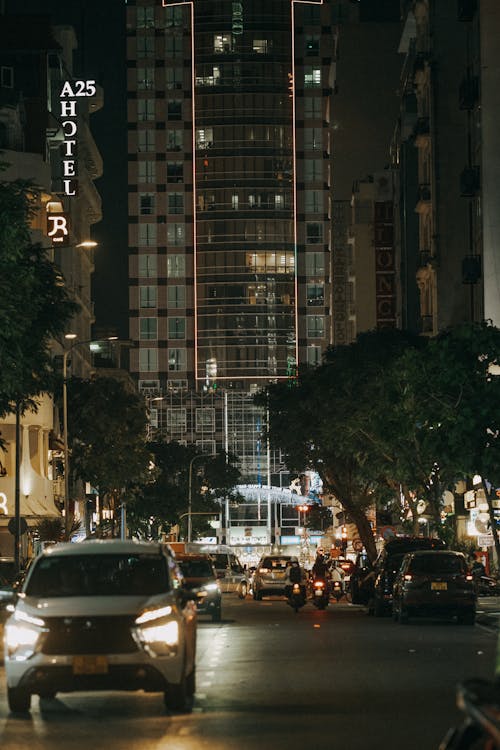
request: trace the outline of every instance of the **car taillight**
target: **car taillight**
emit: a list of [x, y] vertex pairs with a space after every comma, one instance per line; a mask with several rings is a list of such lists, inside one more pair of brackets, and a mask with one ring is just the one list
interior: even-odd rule
[[474, 580], [474, 576], [472, 574], [468, 574], [465, 576], [465, 580], [468, 581], [472, 581]]
[[317, 588], [323, 588], [324, 586], [324, 582], [322, 581], [315, 581], [314, 583], [314, 587]]
[[404, 575], [404, 580], [407, 581], [411, 581], [413, 580], [413, 576], [410, 574], [408, 573]]

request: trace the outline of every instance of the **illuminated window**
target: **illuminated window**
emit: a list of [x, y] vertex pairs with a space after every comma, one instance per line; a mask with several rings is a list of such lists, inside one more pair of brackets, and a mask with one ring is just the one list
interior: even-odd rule
[[157, 273], [157, 256], [152, 254], [138, 255], [139, 277], [142, 278], [151, 278], [156, 277]]
[[196, 129], [196, 147], [201, 149], [206, 148], [210, 148], [213, 144], [213, 128], [209, 127], [207, 128], [200, 128]]
[[157, 340], [157, 318], [140, 318], [140, 340]]
[[185, 371], [186, 367], [186, 350], [179, 348], [168, 348], [168, 371]]
[[317, 87], [321, 87], [321, 68], [310, 66], [304, 66], [304, 85], [306, 88]]
[[182, 120], [182, 100], [169, 100], [167, 103], [167, 119], [170, 121], [178, 120], [178, 121]]
[[305, 254], [306, 275], [310, 277], [319, 276], [323, 276], [325, 272], [324, 259], [324, 252], [309, 252]]
[[151, 129], [147, 129], [143, 130], [138, 130], [138, 148], [139, 152], [148, 152], [155, 151], [155, 131]]
[[156, 245], [157, 237], [157, 225], [152, 223], [141, 223], [138, 227], [138, 240], [139, 246], [149, 246]]
[[184, 245], [185, 239], [185, 228], [184, 224], [180, 223], [173, 223], [169, 222], [167, 225], [167, 241], [169, 246], [175, 246]]
[[150, 193], [143, 193], [139, 195], [139, 211], [140, 215], [150, 215], [154, 213], [155, 203], [155, 198], [154, 194]]
[[168, 339], [185, 339], [186, 323], [185, 318], [178, 318], [168, 317]]
[[184, 210], [184, 197], [183, 193], [169, 193], [167, 196], [167, 214], [182, 214]]
[[324, 285], [319, 283], [314, 283], [310, 284], [307, 284], [307, 306], [322, 306], [324, 303]]
[[140, 372], [150, 372], [158, 370], [158, 350], [151, 348], [146, 349], [142, 348], [139, 351], [139, 368]]
[[185, 255], [180, 254], [167, 255], [167, 278], [180, 278], [185, 276]]
[[270, 251], [266, 252], [246, 253], [246, 267], [256, 273], [293, 273], [295, 266], [295, 258], [293, 252], [281, 252]]
[[267, 54], [270, 50], [271, 42], [265, 39], [253, 39], [253, 51], [258, 54]]
[[167, 307], [170, 309], [174, 309], [185, 308], [185, 285], [175, 285], [173, 286], [167, 286]]
[[231, 203], [232, 209], [238, 209], [239, 202], [239, 198], [237, 194], [233, 194], [231, 197]]
[[179, 151], [182, 149], [183, 141], [183, 131], [179, 129], [168, 129], [167, 132], [167, 146], [166, 144], [167, 151]]
[[276, 210], [279, 210], [284, 209], [285, 205], [285, 199], [283, 194], [276, 194], [274, 197], [274, 206]]
[[139, 290], [140, 296], [140, 308], [156, 308], [157, 304], [157, 287], [152, 285], [146, 286], [140, 286]]
[[323, 242], [323, 225], [318, 222], [306, 222], [306, 244], [317, 244]]
[[215, 53], [227, 53], [232, 51], [232, 34], [218, 34], [214, 36], [213, 48]]
[[323, 337], [324, 333], [324, 317], [315, 315], [306, 315], [307, 329], [307, 334], [308, 338], [319, 338]]

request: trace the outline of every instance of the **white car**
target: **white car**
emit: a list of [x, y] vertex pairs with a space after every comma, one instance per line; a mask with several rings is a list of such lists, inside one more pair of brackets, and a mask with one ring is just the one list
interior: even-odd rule
[[190, 711], [195, 687], [196, 607], [182, 587], [182, 576], [173, 556], [165, 546], [156, 543], [112, 540], [96, 540], [52, 546], [46, 549], [31, 566], [12, 614], [5, 624], [4, 639], [5, 667], [9, 708], [14, 713], [30, 711], [32, 693], [49, 699], [59, 692], [99, 690], [139, 690], [164, 693], [166, 709]]

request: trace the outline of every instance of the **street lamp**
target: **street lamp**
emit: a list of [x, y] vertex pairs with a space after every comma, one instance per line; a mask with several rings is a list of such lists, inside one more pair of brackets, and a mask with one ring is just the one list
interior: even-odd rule
[[188, 525], [187, 540], [189, 544], [191, 542], [192, 534], [192, 467], [194, 462], [199, 459], [206, 459], [211, 457], [204, 454], [197, 454], [190, 460], [189, 467], [188, 494], [188, 511], [187, 515], [188, 519]]
[[[77, 335], [73, 333], [64, 335], [67, 340], [73, 340], [73, 343], [63, 352], [63, 369], [62, 373], [63, 379], [63, 440], [64, 462], [64, 510], [65, 538], [69, 541], [70, 525], [69, 500], [69, 460], [68, 437], [68, 428], [67, 424], [68, 418], [67, 391], [67, 368], [68, 358], [73, 349], [78, 346], [91, 345], [96, 339], [88, 339], [80, 341], [76, 341]], [[117, 336], [111, 336], [104, 340], [112, 341], [117, 340]]]

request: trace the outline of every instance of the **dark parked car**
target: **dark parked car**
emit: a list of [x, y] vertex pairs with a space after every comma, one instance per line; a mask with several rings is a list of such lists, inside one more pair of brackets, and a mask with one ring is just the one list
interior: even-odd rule
[[211, 616], [213, 622], [221, 622], [221, 588], [213, 562], [210, 556], [205, 554], [177, 554], [176, 558], [184, 578], [184, 587], [193, 594], [193, 598], [196, 602], [198, 614], [207, 614]]
[[370, 612], [377, 616], [390, 615], [392, 606], [392, 595], [394, 582], [405, 555], [407, 553], [419, 550], [441, 550], [446, 548], [445, 543], [439, 539], [427, 537], [417, 537], [404, 536], [393, 538], [386, 543], [372, 567], [365, 553], [360, 554], [356, 563], [356, 567], [351, 576], [351, 584], [352, 602], [358, 604], [367, 604]]
[[477, 594], [474, 579], [468, 568], [465, 556], [461, 552], [447, 551], [417, 551], [406, 555], [395, 581], [393, 593], [393, 617], [401, 623], [406, 623], [411, 616], [456, 616], [460, 622], [473, 626], [475, 619]]

